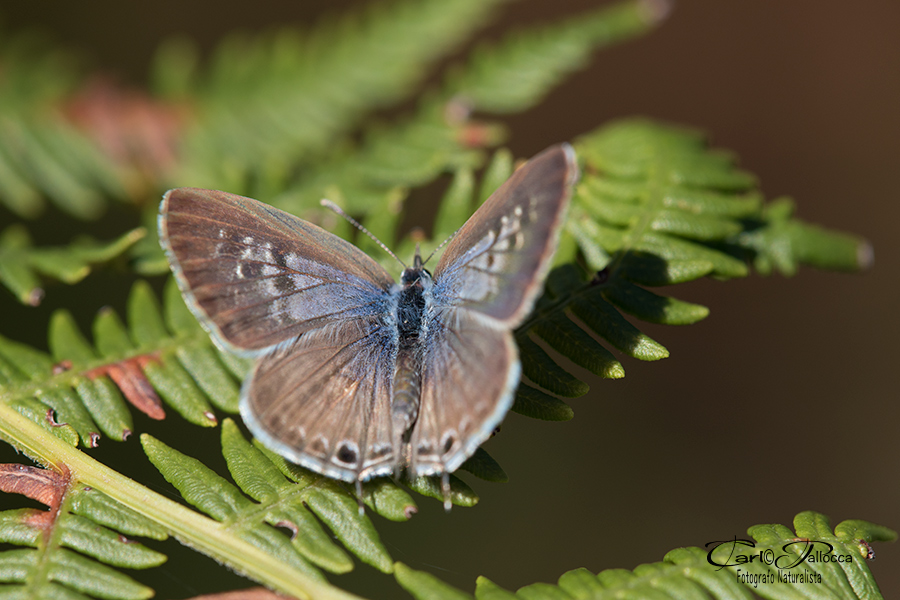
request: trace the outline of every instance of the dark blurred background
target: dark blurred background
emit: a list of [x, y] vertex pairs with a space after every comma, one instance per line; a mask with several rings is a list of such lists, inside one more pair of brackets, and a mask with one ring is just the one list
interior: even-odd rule
[[[393, 557], [471, 592], [480, 574], [511, 590], [536, 581], [554, 582], [566, 570], [584, 566], [592, 571], [656, 561], [672, 548], [741, 536], [750, 524], [790, 523], [795, 513], [809, 508], [829, 514], [833, 524], [848, 518], [862, 518], [900, 529], [900, 504], [897, 382], [900, 335], [897, 235], [900, 135], [900, 4], [893, 0], [862, 0], [854, 3], [813, 0], [757, 0], [753, 2], [681, 0], [661, 29], [645, 38], [602, 52], [532, 111], [507, 119], [512, 151], [521, 158], [619, 117], [643, 115], [705, 129], [715, 145], [735, 151], [746, 169], [758, 175], [769, 198], [787, 193], [797, 199], [801, 219], [863, 235], [875, 246], [874, 268], [853, 276], [803, 269], [794, 279], [753, 277], [725, 284], [708, 280], [671, 290], [676, 296], [710, 306], [713, 314], [699, 325], [681, 328], [640, 326], [672, 351], [669, 360], [646, 364], [623, 358], [628, 377], [618, 383], [590, 378], [592, 394], [572, 402], [577, 417], [568, 423], [543, 423], [512, 414], [487, 448], [511, 475], [508, 485], [471, 481], [482, 497], [479, 506], [444, 514], [438, 502], [420, 500], [420, 514], [407, 524], [375, 522]], [[162, 38], [176, 33], [189, 35], [208, 48], [229, 31], [260, 31], [285, 24], [310, 22], [326, 11], [341, 11], [359, 1], [245, 2], [155, 0], [151, 3], [96, 1], [77, 3], [0, 3], [3, 32], [37, 27], [127, 84], [141, 85], [155, 47]], [[524, 0], [503, 6], [496, 22], [478, 37], [495, 38], [508, 28], [558, 19], [598, 5], [584, 0]], [[190, 553], [169, 545], [170, 563], [151, 573], [160, 598], [180, 598], [241, 583], [236, 577], [201, 583], [183, 566]], [[360, 565], [352, 575], [332, 578], [338, 584], [371, 599], [401, 597], [391, 579]], [[900, 594], [900, 545], [879, 543], [871, 566], [886, 598]], [[185, 425], [179, 448], [190, 453], [196, 430]], [[7, 316], [22, 311], [3, 294]], [[41, 344], [46, 332], [37, 330], [33, 343]], [[90, 320], [96, 305], [78, 316]]]

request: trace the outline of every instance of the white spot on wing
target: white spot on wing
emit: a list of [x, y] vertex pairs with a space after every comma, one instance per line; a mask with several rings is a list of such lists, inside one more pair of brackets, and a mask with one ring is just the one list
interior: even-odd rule
[[305, 262], [295, 253], [290, 252], [283, 255], [285, 263], [288, 267], [294, 270], [302, 270], [305, 266]]
[[524, 244], [524, 236], [521, 231], [517, 231], [514, 236], [514, 249], [519, 250], [523, 248]]

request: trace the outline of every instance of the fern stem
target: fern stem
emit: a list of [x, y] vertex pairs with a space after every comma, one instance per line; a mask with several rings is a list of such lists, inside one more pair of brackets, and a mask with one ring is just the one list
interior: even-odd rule
[[281, 592], [295, 597], [319, 600], [362, 600], [361, 598], [332, 586], [311, 579], [305, 574], [286, 568], [284, 564], [272, 561], [270, 556], [249, 543], [234, 536], [220, 523], [156, 493], [97, 461], [63, 441], [20, 414], [5, 403], [0, 401], [0, 436], [38, 462], [60, 470], [63, 465], [70, 471], [74, 480], [101, 491], [126, 506], [159, 524], [182, 543], [204, 553], [240, 573]]

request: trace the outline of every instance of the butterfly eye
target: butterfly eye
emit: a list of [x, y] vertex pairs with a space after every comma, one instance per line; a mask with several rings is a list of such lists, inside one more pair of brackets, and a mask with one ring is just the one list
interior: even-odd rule
[[354, 445], [344, 441], [338, 448], [336, 457], [340, 461], [346, 464], [356, 464], [358, 453]]

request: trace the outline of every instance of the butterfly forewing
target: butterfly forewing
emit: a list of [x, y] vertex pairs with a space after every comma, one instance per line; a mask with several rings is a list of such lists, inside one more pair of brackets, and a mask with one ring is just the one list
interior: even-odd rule
[[555, 249], [573, 184], [579, 174], [571, 146], [564, 144], [550, 148], [533, 158], [511, 176], [476, 212], [457, 233], [442, 256], [435, 270], [435, 299], [438, 304], [449, 304], [466, 307], [502, 321], [511, 329], [527, 315], [541, 289]]
[[182, 291], [191, 308], [222, 346], [233, 351], [256, 354], [329, 322], [375, 314], [380, 308], [379, 302], [394, 281], [374, 260], [354, 246], [312, 224], [257, 201], [228, 193], [191, 188], [179, 188], [166, 193], [160, 211], [160, 237]]

